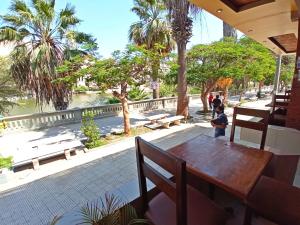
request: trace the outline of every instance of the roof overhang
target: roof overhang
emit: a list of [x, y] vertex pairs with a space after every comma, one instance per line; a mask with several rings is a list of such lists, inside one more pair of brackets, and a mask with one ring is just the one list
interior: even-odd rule
[[297, 5], [300, 7], [300, 0], [189, 0], [194, 4], [214, 15], [242, 32], [248, 36], [259, 42], [271, 50], [276, 54], [288, 54], [295, 53], [297, 48], [298, 26], [298, 21], [299, 13]]

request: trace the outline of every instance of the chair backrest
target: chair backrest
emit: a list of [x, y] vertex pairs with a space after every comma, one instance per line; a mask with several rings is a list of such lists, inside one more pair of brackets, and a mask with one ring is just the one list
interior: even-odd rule
[[274, 95], [273, 98], [273, 107], [272, 112], [275, 112], [275, 109], [278, 108], [287, 108], [290, 101], [290, 97], [292, 96], [288, 95]]
[[[177, 225], [187, 225], [187, 204], [186, 169], [186, 165], [185, 161], [181, 160], [164, 151], [139, 137], [136, 137], [136, 145], [137, 165], [139, 181], [139, 185], [140, 193], [142, 201], [143, 213], [147, 210], [148, 206], [147, 191], [147, 187], [146, 178], [152, 181], [160, 191], [164, 192], [170, 199], [175, 202], [176, 206], [176, 217]], [[167, 178], [163, 175], [157, 170], [152, 167], [149, 163], [145, 162], [144, 157], [149, 159], [174, 176], [175, 182]]]
[[[230, 140], [232, 142], [234, 141], [235, 129], [236, 126], [255, 130], [262, 131], [262, 136], [261, 140], [260, 149], [264, 149], [267, 132], [269, 120], [270, 112], [271, 111], [267, 110], [255, 109], [238, 107], [234, 107], [232, 126]], [[237, 115], [241, 115], [257, 117], [262, 118], [261, 120], [256, 122], [252, 121], [237, 119]]]

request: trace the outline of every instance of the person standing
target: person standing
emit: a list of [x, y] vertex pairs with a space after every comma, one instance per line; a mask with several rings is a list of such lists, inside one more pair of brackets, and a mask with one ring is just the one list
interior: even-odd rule
[[213, 99], [214, 98], [212, 93], [211, 92], [208, 98], [209, 106], [211, 110], [213, 107], [212, 105]]
[[214, 119], [216, 111], [216, 108], [222, 104], [221, 100], [218, 98], [221, 96], [217, 95], [216, 94], [216, 98], [212, 101], [213, 109], [212, 115], [212, 119]]
[[224, 112], [224, 106], [222, 105], [220, 105], [216, 108], [217, 118], [213, 120], [211, 120], [211, 124], [215, 129], [215, 138], [219, 137], [220, 136], [225, 136], [225, 131], [228, 124], [228, 120], [226, 114]]

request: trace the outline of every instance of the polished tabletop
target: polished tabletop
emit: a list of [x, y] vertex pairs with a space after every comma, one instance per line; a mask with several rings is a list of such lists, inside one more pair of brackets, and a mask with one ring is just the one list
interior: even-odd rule
[[244, 200], [245, 200], [272, 157], [272, 153], [265, 151], [229, 142], [225, 140], [214, 138], [205, 135], [201, 135], [168, 150], [173, 155], [186, 161], [187, 165], [187, 171], [206, 181], [223, 189]]

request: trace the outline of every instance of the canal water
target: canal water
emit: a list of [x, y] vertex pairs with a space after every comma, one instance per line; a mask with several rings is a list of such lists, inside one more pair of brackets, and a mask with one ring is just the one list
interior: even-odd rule
[[[92, 93], [86, 94], [82, 93], [80, 94], [73, 94], [72, 100], [68, 108], [69, 109], [85, 107], [96, 106], [104, 105], [108, 98], [113, 96], [106, 94]], [[17, 102], [19, 105], [12, 108], [6, 116], [12, 116], [29, 114], [45, 112], [51, 112], [55, 111], [54, 107], [51, 105], [44, 105], [42, 109], [38, 106], [36, 104], [35, 99], [31, 98], [32, 99], [26, 99], [20, 100]]]

